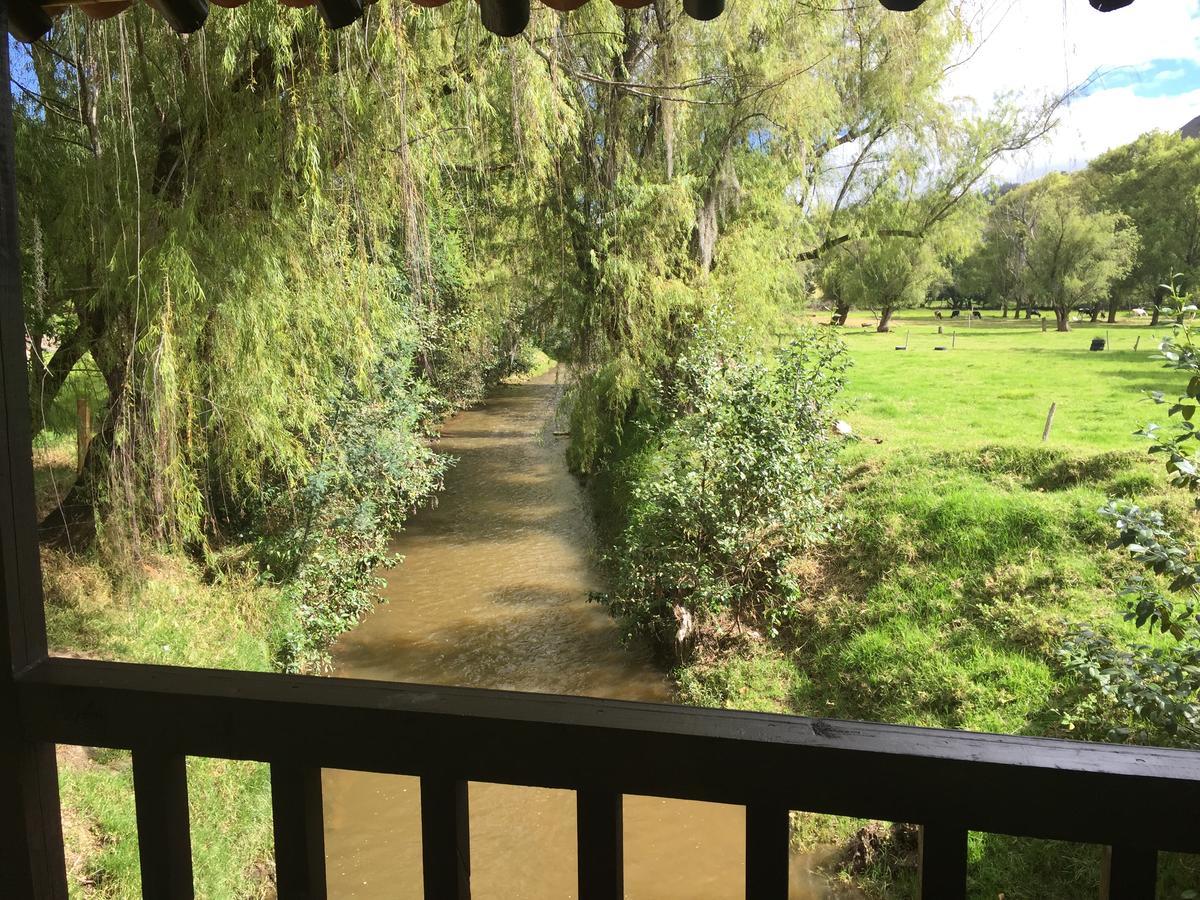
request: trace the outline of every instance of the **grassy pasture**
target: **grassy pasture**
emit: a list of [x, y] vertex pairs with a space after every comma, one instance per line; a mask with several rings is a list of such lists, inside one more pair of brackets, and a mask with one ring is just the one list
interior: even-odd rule
[[[989, 313], [968, 328], [965, 320], [938, 321], [928, 314], [894, 319], [892, 332], [884, 334], [857, 325], [868, 320], [854, 319], [841, 331], [854, 362], [847, 393], [854, 405], [848, 415], [858, 435], [880, 439], [898, 449], [966, 448], [999, 441], [1024, 446], [1039, 445], [1049, 405], [1057, 404], [1050, 446], [1083, 452], [1138, 449], [1130, 434], [1157, 412], [1145, 400], [1145, 391], [1163, 388], [1169, 377], [1155, 358], [1159, 338], [1170, 335], [1169, 325], [1153, 329], [1126, 321], [1113, 325], [1078, 323], [1069, 334], [1041, 330], [1037, 320], [1002, 320]], [[1109, 347], [1101, 353], [1088, 350], [1093, 337], [1106, 338]], [[908, 339], [908, 351], [894, 350]]]

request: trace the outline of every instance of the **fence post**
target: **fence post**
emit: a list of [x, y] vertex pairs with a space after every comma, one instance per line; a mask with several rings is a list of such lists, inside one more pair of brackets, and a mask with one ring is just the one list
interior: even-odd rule
[[1050, 406], [1043, 431], [1042, 440], [1044, 442], [1048, 441], [1051, 431], [1056, 408], [1056, 403], [1052, 403]]

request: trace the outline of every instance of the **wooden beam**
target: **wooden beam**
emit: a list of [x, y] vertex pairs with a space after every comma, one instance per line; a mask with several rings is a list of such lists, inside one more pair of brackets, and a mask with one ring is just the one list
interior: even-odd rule
[[327, 896], [321, 770], [314, 767], [299, 767], [278, 763], [271, 766], [271, 784], [277, 893], [279, 900], [324, 900]]
[[[29, 739], [20, 728], [20, 699], [15, 675], [46, 659], [47, 651], [36, 528], [18, 221], [11, 91], [5, 89], [0, 104], [0, 591], [4, 592], [0, 605], [0, 883], [6, 896], [66, 899], [67, 891], [54, 746]], [[0, 34], [6, 35], [0, 53], [0, 68], [8, 79], [10, 72], [8, 36], [10, 6], [0, 6]]]
[[[1200, 752], [996, 735], [597, 699], [356, 680], [178, 668], [53, 658], [18, 678], [23, 726], [32, 737], [88, 746], [156, 746], [185, 754], [574, 790], [585, 789], [740, 804], [764, 797], [790, 809], [896, 821], [951, 822], [972, 830], [1103, 844], [1151, 845], [1165, 851], [1200, 852], [1200, 831], [1194, 827], [1194, 810], [1200, 807]], [[1111, 815], [1119, 808], [1156, 810], [1153, 817]]]
[[581, 790], [576, 792], [578, 891], [579, 900], [620, 900], [624, 897], [623, 830], [623, 799], [620, 793], [604, 790]]

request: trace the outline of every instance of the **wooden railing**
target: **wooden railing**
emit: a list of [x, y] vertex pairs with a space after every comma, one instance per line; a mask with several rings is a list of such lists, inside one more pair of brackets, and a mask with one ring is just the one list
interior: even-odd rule
[[746, 896], [755, 900], [786, 900], [788, 889], [790, 809], [919, 823], [922, 898], [965, 898], [968, 830], [1106, 844], [1106, 894], [1112, 898], [1154, 898], [1157, 850], [1200, 852], [1200, 753], [546, 695], [49, 658], [17, 678], [21, 731], [32, 741], [131, 749], [145, 897], [191, 897], [191, 873], [185, 756], [259, 760], [271, 764], [277, 877], [281, 899], [325, 896], [321, 767], [420, 776], [424, 895], [431, 900], [471, 896], [467, 781], [575, 790], [577, 797], [579, 897], [583, 900], [622, 898], [622, 795], [633, 794], [745, 805], [746, 811]]

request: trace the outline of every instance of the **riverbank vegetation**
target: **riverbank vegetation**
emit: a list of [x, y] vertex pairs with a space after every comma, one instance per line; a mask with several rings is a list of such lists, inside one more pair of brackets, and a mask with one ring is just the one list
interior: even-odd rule
[[[1131, 432], [1153, 412], [1138, 387], [1164, 383], [1157, 351], [1089, 353], [1090, 330], [1072, 337], [989, 318], [957, 333], [955, 350], [934, 351], [946, 338], [928, 316], [906, 321], [912, 333], [908, 351], [895, 351], [896, 337], [855, 328], [844, 335], [851, 363], [840, 407], [857, 438], [840, 439], [837, 529], [831, 537], [791, 560], [794, 604], [784, 627], [773, 638], [767, 628], [731, 628], [695, 646], [669, 646], [683, 700], [701, 705], [1058, 737], [1179, 743], [1180, 735], [1146, 725], [1080, 673], [1068, 650], [1082, 623], [1104, 633], [1114, 646], [1170, 649], [1174, 639], [1139, 631], [1117, 593], [1134, 570], [1123, 549], [1108, 547], [1116, 532], [1097, 511], [1112, 498], [1135, 498], [1194, 541], [1197, 531], [1190, 497], [1170, 485]], [[978, 834], [971, 839], [971, 896], [1095, 896], [1098, 850]], [[858, 821], [802, 816], [796, 838], [805, 843], [846, 842], [842, 876], [877, 896], [906, 896], [915, 883], [910, 835]], [[1193, 860], [1163, 865], [1163, 896], [1178, 896], [1200, 879]], [[613, 469], [620, 483], [654, 469], [643, 448]], [[607, 515], [637, 520], [641, 497], [620, 487], [624, 510]], [[1058, 402], [1050, 441], [1041, 441], [1049, 404]], [[1136, 334], [1149, 334], [1131, 327], [1117, 338], [1131, 347]]]
[[[1146, 645], [1142, 658], [1173, 646], [1171, 630], [1147, 637], [1114, 594], [1149, 551], [1126, 527], [1123, 551], [1097, 510], [1115, 498], [1155, 512], [1156, 547], [1187, 546], [1196, 531], [1190, 495], [1140, 455], [1128, 434], [1145, 421], [1139, 391], [1183, 392], [1152, 361], [1161, 310], [1197, 286], [1200, 152], [1176, 135], [1149, 135], [1072, 176], [1055, 174], [1020, 188], [992, 183], [995, 163], [1048, 133], [1069, 95], [984, 107], [944, 97], [943, 83], [974, 37], [960, 3], [934, 0], [903, 16], [870, 4], [747, 3], [712, 24], [692, 21], [674, 1], [630, 11], [594, 2], [566, 16], [538, 7], [525, 36], [505, 42], [484, 32], [471, 3], [424, 10], [401, 0], [380, 0], [354, 28], [328, 33], [314, 14], [261, 3], [222, 11], [196, 40], [180, 40], [143, 7], [104, 22], [69, 13], [16, 63], [15, 99], [33, 424], [37, 437], [48, 609], [55, 650], [103, 657], [253, 669], [322, 672], [330, 642], [372, 606], [390, 538], [436, 492], [449, 465], [431, 442], [443, 417], [480, 400], [495, 381], [560, 360], [570, 369], [568, 461], [590, 483], [612, 561], [608, 603], [626, 625], [661, 646], [688, 702], [1032, 734], [1185, 741], [1185, 731], [1148, 730], [1124, 692], [1095, 683], [1087, 659]], [[265, 778], [257, 767], [195, 761], [191, 781], [201, 897], [269, 895]], [[137, 895], [128, 770], [120, 756], [89, 754], [63, 760], [74, 890], [98, 898]], [[979, 836], [972, 841], [972, 894], [1084, 896], [1095, 888], [1076, 851]], [[885, 831], [873, 830], [871, 861], [850, 873], [866, 890], [893, 895], [913, 878]], [[797, 828], [808, 839], [848, 838], [861, 824], [805, 818]], [[90, 407], [93, 433], [78, 467], [71, 452], [79, 398]], [[1175, 622], [1191, 613], [1144, 595], [1147, 623]], [[1117, 319], [1132, 304], [1150, 308], [1154, 332]], [[1164, 866], [1171, 889], [1197, 879], [1194, 866]], [[1058, 334], [1030, 325], [1037, 310], [1055, 311]], [[1082, 346], [1091, 335], [1114, 341], [1100, 354]], [[1081, 645], [1082, 627], [1110, 643]]]

